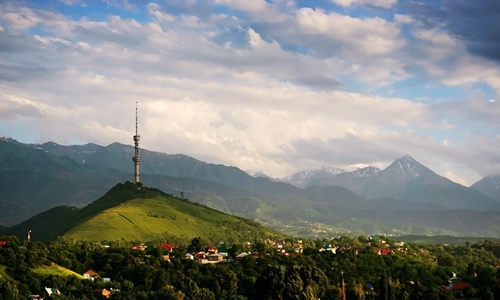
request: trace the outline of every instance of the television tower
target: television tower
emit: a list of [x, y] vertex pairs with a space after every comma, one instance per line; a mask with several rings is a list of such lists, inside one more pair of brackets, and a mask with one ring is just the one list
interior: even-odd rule
[[135, 155], [132, 159], [134, 162], [134, 179], [133, 184], [140, 182], [139, 173], [140, 158], [139, 153], [139, 146], [140, 136], [138, 133], [138, 120], [137, 101], [136, 103], [136, 133], [133, 137], [133, 139], [135, 143]]

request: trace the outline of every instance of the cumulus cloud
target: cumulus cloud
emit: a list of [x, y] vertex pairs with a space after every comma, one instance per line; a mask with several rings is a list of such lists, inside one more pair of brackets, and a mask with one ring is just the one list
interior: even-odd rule
[[[62, 143], [74, 140], [104, 144], [115, 142], [130, 143], [134, 125], [134, 103], [139, 100], [142, 147], [162, 152], [187, 154], [203, 160], [263, 171], [274, 176], [285, 176], [298, 170], [330, 165], [350, 166], [362, 164], [383, 167], [393, 160], [408, 153], [441, 174], [469, 182], [481, 175], [500, 172], [498, 150], [498, 138], [491, 133], [498, 132], [499, 106], [491, 92], [500, 88], [498, 68], [488, 64], [490, 58], [471, 53], [468, 42], [445, 27], [432, 25], [413, 9], [403, 15], [400, 11], [391, 18], [371, 15], [366, 17], [318, 7], [297, 7], [290, 1], [221, 1], [214, 4], [204, 1], [175, 1], [164, 3], [134, 4], [134, 13], [69, 18], [60, 12], [9, 3], [0, 4], [0, 78], [1, 93], [0, 122], [12, 130], [15, 120], [30, 120], [37, 123], [30, 137], [40, 142], [51, 140]], [[462, 98], [446, 99], [432, 94], [435, 85], [444, 90], [451, 86], [459, 90]], [[371, 5], [396, 10], [401, 5], [392, 1], [375, 1]], [[425, 101], [411, 93], [403, 94], [405, 86], [412, 84], [426, 97]], [[365, 1], [344, 1], [337, 3], [354, 9]], [[113, 7], [132, 6], [127, 2], [108, 2]], [[454, 168], [470, 169], [474, 174], [465, 176]], [[390, 97], [383, 89], [391, 89]]]

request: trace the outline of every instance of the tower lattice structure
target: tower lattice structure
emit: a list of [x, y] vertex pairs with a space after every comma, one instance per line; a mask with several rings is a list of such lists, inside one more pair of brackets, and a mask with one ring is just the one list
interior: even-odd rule
[[135, 155], [132, 159], [134, 162], [134, 183], [136, 183], [140, 182], [140, 174], [139, 170], [140, 162], [141, 159], [139, 155], [139, 146], [140, 136], [138, 133], [138, 116], [137, 101], [136, 104], [136, 133], [133, 137], [133, 138], [135, 145]]

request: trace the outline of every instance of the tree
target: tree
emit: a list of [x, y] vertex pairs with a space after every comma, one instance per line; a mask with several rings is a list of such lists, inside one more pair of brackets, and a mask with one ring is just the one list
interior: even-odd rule
[[197, 237], [193, 238], [187, 249], [189, 253], [190, 252], [199, 252], [203, 250], [205, 246], [205, 244], [201, 237]]
[[283, 299], [283, 291], [285, 287], [284, 279], [285, 277], [285, 267], [278, 265], [267, 265], [260, 276], [255, 283], [255, 287], [257, 299], [270, 300], [279, 299]]
[[384, 270], [381, 276], [381, 278], [379, 284], [379, 292], [378, 299], [381, 300], [389, 300], [389, 279], [386, 271]]

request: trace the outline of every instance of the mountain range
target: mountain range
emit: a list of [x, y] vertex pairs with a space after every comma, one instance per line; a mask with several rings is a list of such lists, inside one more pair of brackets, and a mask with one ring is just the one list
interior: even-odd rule
[[[402, 156], [382, 171], [372, 166], [351, 171], [340, 168], [325, 168], [315, 171], [307, 171], [282, 179], [274, 179], [263, 176], [254, 177], [235, 167], [206, 163], [182, 154], [171, 155], [141, 149], [141, 183], [234, 215], [246, 217], [290, 234], [316, 236], [341, 232], [436, 234], [500, 236], [500, 209], [499, 176], [486, 177], [468, 188], [438, 175], [409, 156]], [[103, 195], [114, 185], [132, 179], [133, 165], [131, 159], [134, 151], [133, 147], [116, 143], [105, 146], [90, 144], [75, 146], [64, 146], [51, 142], [40, 144], [23, 144], [9, 138], [0, 138], [0, 210], [5, 213], [0, 215], [0, 222], [8, 226], [13, 226], [39, 213], [61, 205], [83, 207]]]

